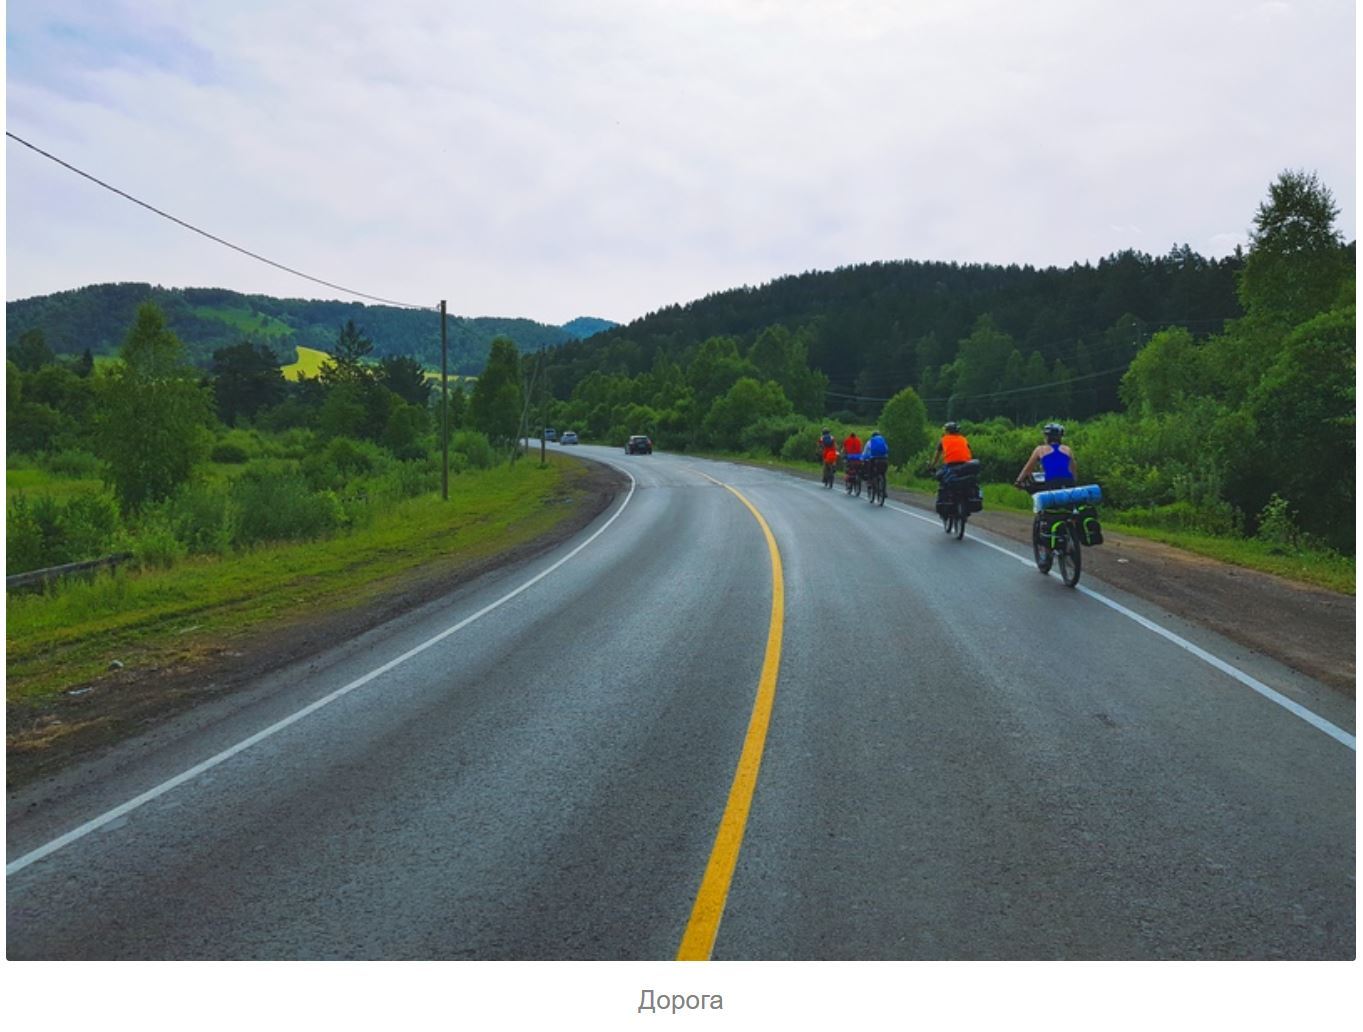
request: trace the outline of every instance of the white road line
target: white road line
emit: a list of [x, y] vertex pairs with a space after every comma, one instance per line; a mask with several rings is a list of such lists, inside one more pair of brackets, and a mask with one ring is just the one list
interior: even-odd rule
[[540, 573], [473, 614], [388, 662], [225, 750], [7, 864], [6, 875], [11, 875], [73, 843], [115, 820], [137, 809], [224, 762], [375, 679], [469, 625], [519, 595], [576, 556], [610, 527], [629, 504], [636, 487], [635, 478], [621, 467], [615, 467], [630, 477], [630, 487], [626, 497], [614, 514], [585, 541]]
[[[1356, 751], [1356, 737], [1352, 735], [1248, 674], [1149, 619], [1087, 587], [1077, 586], [1076, 590], [1130, 619], [1188, 652], [1351, 749]], [[976, 537], [973, 541], [1027, 565], [1033, 565], [1032, 559]], [[895, 505], [887, 507], [910, 517], [935, 524], [940, 520]]]

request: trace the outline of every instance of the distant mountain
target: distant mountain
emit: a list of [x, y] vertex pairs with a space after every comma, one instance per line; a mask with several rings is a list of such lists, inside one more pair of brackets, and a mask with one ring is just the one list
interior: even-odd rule
[[[215, 288], [165, 288], [144, 283], [99, 284], [7, 303], [7, 346], [30, 328], [42, 328], [48, 345], [57, 354], [112, 354], [118, 350], [140, 304], [151, 299], [165, 311], [169, 326], [185, 344], [193, 361], [206, 367], [214, 350], [247, 340], [270, 345], [286, 364], [294, 359], [294, 345], [330, 350], [343, 323], [352, 319], [374, 343], [374, 356], [409, 355], [436, 369], [440, 363], [440, 324], [436, 312], [331, 300], [282, 299]], [[507, 335], [525, 352], [577, 340], [617, 325], [603, 319], [581, 318], [559, 327], [519, 318], [449, 316], [447, 330], [449, 371], [474, 376], [482, 370], [492, 338]]]
[[578, 317], [562, 325], [562, 329], [569, 333], [576, 339], [583, 339], [604, 331], [614, 328], [620, 324], [608, 320], [592, 317]]

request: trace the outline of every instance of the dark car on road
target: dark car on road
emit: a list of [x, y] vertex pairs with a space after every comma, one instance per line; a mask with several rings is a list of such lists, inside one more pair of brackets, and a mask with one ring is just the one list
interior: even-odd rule
[[651, 439], [644, 435], [633, 435], [629, 439], [625, 447], [626, 454], [651, 454], [653, 449]]
[[578, 436], [575, 431], [564, 431], [559, 437], [559, 443], [562, 445], [575, 445], [579, 443]]

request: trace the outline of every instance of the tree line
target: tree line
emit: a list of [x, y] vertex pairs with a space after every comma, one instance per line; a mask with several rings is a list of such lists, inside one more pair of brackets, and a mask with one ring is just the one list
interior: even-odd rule
[[[57, 354], [79, 355], [88, 350], [94, 355], [114, 355], [120, 346], [122, 330], [132, 322], [139, 306], [150, 300], [158, 305], [168, 326], [184, 344], [189, 363], [207, 369], [214, 352], [247, 337], [285, 352], [298, 345], [324, 350], [331, 346], [337, 326], [349, 320], [364, 325], [374, 340], [376, 357], [408, 355], [429, 367], [440, 367], [440, 319], [432, 312], [347, 301], [284, 299], [214, 288], [163, 288], [141, 282], [96, 285], [7, 303], [7, 347], [12, 348], [24, 333], [41, 328], [48, 346]], [[527, 349], [560, 344], [616, 325], [605, 320], [580, 317], [560, 327], [517, 318], [450, 316], [447, 320], [446, 341], [450, 371], [464, 375], [478, 375], [493, 337], [509, 336]]]
[[98, 371], [88, 351], [75, 360], [56, 355], [40, 328], [24, 332], [9, 349], [7, 364], [7, 453], [37, 455], [83, 450], [96, 454], [105, 464], [125, 510], [167, 496], [226, 429], [240, 426], [271, 432], [299, 429], [315, 432], [323, 441], [341, 437], [375, 442], [400, 459], [421, 458], [439, 445], [435, 435], [443, 421], [449, 430], [474, 429], [500, 445], [513, 441], [524, 409], [519, 352], [510, 338], [496, 337], [480, 365], [485, 370], [470, 393], [457, 383], [449, 394], [447, 416], [441, 419], [440, 396], [422, 364], [413, 355], [378, 355], [375, 341], [351, 319], [338, 328], [328, 350], [330, 358], [318, 377], [289, 382], [282, 374], [283, 359], [271, 346], [246, 339], [214, 351], [206, 374], [191, 363], [184, 346], [155, 302], [141, 304], [113, 363]]
[[1090, 448], [1085, 474], [1103, 479], [1106, 494], [1140, 520], [1215, 533], [1254, 534], [1266, 523], [1352, 555], [1354, 547], [1354, 244], [1342, 240], [1333, 196], [1312, 172], [1284, 171], [1254, 215], [1249, 249], [1212, 261], [1182, 246], [1159, 258], [1126, 251], [1100, 263], [1061, 270], [894, 262], [785, 278], [762, 288], [725, 292], [556, 349], [546, 361], [554, 424], [618, 444], [630, 433], [650, 433], [662, 448], [712, 448], [808, 458], [815, 424], [896, 427], [892, 450], [901, 464], [926, 459], [930, 423], [962, 419], [990, 454], [993, 477], [1009, 480], [1034, 442], [1036, 425], [1053, 418], [1069, 424], [1073, 443]]
[[556, 349], [552, 361], [553, 390], [561, 400], [591, 371], [633, 377], [650, 370], [659, 352], [683, 366], [702, 341], [730, 335], [746, 348], [767, 326], [780, 325], [805, 334], [808, 362], [827, 377], [826, 408], [865, 419], [902, 387], [914, 387], [934, 418], [981, 418], [1000, 413], [1023, 420], [1059, 405], [1078, 418], [1119, 408], [1117, 389], [1123, 369], [1155, 328], [1179, 324], [1200, 339], [1222, 330], [1227, 320], [1243, 315], [1235, 286], [1245, 255], [1208, 260], [1184, 244], [1157, 258], [1131, 250], [1064, 269], [906, 261], [883, 262], [780, 278], [766, 285], [721, 292], [688, 304], [670, 306], [632, 323]]

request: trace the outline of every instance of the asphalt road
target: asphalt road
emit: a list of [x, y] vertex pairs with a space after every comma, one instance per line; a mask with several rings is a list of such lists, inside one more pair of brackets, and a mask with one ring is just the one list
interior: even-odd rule
[[[586, 531], [554, 552], [481, 578], [436, 603], [180, 720], [57, 781], [12, 796], [8, 812], [8, 958], [669, 959], [678, 955], [704, 881], [723, 903], [710, 955], [717, 959], [1353, 958], [1355, 951], [1355, 760], [1353, 700], [1085, 578], [1084, 585], [1231, 665], [1234, 676], [1094, 597], [1039, 575], [1015, 545], [971, 530], [959, 543], [923, 514], [890, 502], [883, 510], [792, 476], [677, 456], [581, 447], [631, 473], [636, 485]], [[764, 750], [748, 810], [733, 783], [744, 746]], [[752, 728], [766, 657], [779, 644], [768, 725]], [[730, 878], [713, 874], [721, 821], [742, 843]], [[763, 517], [779, 550], [782, 612], [773, 622], [773, 562], [759, 521], [731, 487]], [[1249, 677], [1326, 722], [1326, 731], [1245, 684]]]

